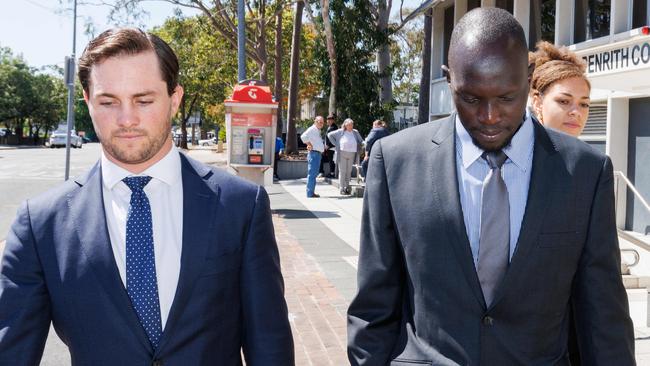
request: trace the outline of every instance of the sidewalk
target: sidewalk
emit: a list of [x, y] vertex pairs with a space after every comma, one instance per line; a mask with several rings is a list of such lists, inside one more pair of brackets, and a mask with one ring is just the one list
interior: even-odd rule
[[[347, 361], [337, 362], [344, 352], [345, 338], [345, 332], [339, 328], [345, 326], [345, 309], [356, 292], [356, 267], [358, 254], [362, 199], [341, 196], [335, 187], [319, 182], [315, 191], [322, 197], [315, 199], [307, 198], [305, 192], [305, 179], [289, 181], [284, 181], [267, 188], [270, 194], [279, 247], [282, 254], [282, 264], [287, 290], [287, 298], [296, 344], [297, 365], [345, 365]], [[650, 328], [637, 325], [635, 330], [637, 365], [650, 365]], [[326, 343], [332, 332], [336, 335], [336, 345]], [[297, 270], [296, 263], [307, 265], [303, 270]], [[323, 358], [323, 349], [327, 350], [327, 358]], [[309, 324], [304, 318], [310, 319]], [[312, 317], [319, 320], [311, 321]]]

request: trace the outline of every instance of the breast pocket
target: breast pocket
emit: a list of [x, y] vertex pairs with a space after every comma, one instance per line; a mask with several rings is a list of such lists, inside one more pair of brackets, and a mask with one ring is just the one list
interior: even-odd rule
[[201, 276], [203, 277], [212, 276], [218, 275], [228, 271], [238, 270], [241, 266], [241, 250], [237, 250], [237, 251], [219, 254], [214, 257], [208, 257], [205, 259], [204, 266]]

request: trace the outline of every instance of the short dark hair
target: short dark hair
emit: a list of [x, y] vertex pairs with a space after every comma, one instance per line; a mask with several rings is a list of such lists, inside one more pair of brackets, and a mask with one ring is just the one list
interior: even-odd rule
[[162, 78], [166, 82], [168, 94], [172, 95], [178, 83], [179, 65], [177, 57], [169, 45], [159, 37], [136, 28], [114, 28], [103, 32], [97, 37], [89, 42], [79, 60], [78, 72], [78, 76], [83, 89], [87, 94], [89, 91], [91, 70], [93, 66], [102, 62], [108, 58], [125, 55], [136, 55], [145, 52], [154, 51], [157, 57]]
[[[471, 37], [471, 43], [477, 47], [489, 47], [498, 42], [509, 39], [514, 41], [516, 47], [521, 49], [522, 55], [527, 55], [527, 43], [524, 31], [522, 27], [519, 23], [508, 11], [494, 7], [482, 7], [471, 10], [462, 17], [454, 28], [451, 36], [450, 45], [450, 51], [455, 49], [460, 46], [466, 43], [468, 37]], [[449, 59], [453, 57], [452, 52], [449, 53]]]

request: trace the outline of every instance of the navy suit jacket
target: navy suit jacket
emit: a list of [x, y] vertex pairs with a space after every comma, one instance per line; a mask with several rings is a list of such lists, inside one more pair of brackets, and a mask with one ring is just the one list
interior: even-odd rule
[[586, 365], [634, 365], [634, 333], [620, 271], [620, 257], [614, 215], [613, 167], [609, 158], [576, 139], [556, 131], [546, 130], [535, 120], [535, 141], [529, 193], [517, 246], [507, 271], [490, 306], [486, 305], [473, 261], [459, 195], [454, 130], [455, 114], [448, 118], [410, 128], [377, 141], [372, 149], [364, 202], [358, 271], [358, 292], [348, 311], [348, 351], [351, 365], [377, 366], [396, 365], [569, 365], [567, 350], [571, 308], [575, 317], [576, 335], [582, 362]]
[[181, 154], [183, 191], [183, 234], [180, 276], [170, 313], [158, 349], [152, 348], [131, 304], [118, 272], [107, 230], [102, 194], [101, 165], [97, 164], [81, 178], [69, 181], [22, 205], [8, 236], [0, 270], [0, 365], [37, 365], [41, 357], [51, 321], [59, 336], [69, 348], [73, 365], [241, 365], [242, 349], [247, 365], [293, 365], [293, 343], [283, 294], [284, 288], [267, 194], [264, 189], [217, 169], [210, 168]]

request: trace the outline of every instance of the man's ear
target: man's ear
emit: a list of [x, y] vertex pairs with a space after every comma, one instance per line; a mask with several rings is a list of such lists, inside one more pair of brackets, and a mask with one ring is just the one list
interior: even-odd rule
[[449, 66], [443, 65], [442, 64], [441, 68], [443, 75], [446, 79], [449, 84], [450, 82], [450, 71], [448, 67]]
[[171, 97], [172, 116], [175, 116], [178, 111], [184, 93], [184, 89], [179, 85], [177, 85]]
[[85, 89], [82, 90], [83, 96], [83, 98], [87, 105], [88, 105], [89, 101], [89, 96]]

